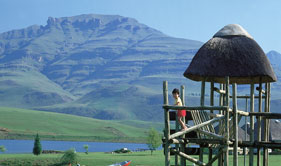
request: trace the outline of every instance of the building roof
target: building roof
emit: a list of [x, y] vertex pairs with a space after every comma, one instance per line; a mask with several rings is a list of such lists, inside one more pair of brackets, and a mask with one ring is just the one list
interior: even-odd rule
[[192, 80], [197, 81], [203, 81], [205, 78], [205, 81], [210, 82], [225, 83], [225, 77], [228, 76], [230, 77], [230, 83], [245, 84], [255, 83], [264, 82], [275, 82], [277, 79], [269, 61], [265, 54], [261, 48], [247, 31], [243, 29], [240, 25], [235, 24], [231, 24], [226, 26], [219, 31], [207, 42], [201, 47], [193, 58], [192, 61], [184, 73], [184, 76]]

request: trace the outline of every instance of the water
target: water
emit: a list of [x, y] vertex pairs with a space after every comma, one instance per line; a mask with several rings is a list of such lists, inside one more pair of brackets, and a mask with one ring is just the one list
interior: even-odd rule
[[[128, 149], [133, 151], [139, 149], [148, 149], [147, 145], [145, 144], [125, 143], [118, 143], [98, 142], [83, 142], [63, 141], [40, 141], [42, 146], [42, 150], [57, 150], [64, 151], [73, 148], [78, 152], [85, 152], [83, 145], [87, 145], [89, 146], [88, 151], [91, 152], [110, 152], [119, 149], [124, 148], [128, 148]], [[34, 144], [34, 140], [0, 140], [0, 146], [4, 145], [6, 149], [5, 153], [32, 153], [33, 148]], [[0, 154], [2, 153], [1, 151]]]

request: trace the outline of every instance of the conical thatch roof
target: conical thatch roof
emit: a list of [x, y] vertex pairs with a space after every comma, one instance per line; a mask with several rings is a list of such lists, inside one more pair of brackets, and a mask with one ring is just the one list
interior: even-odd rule
[[[270, 141], [280, 142], [281, 140], [281, 122], [278, 120], [270, 119], [269, 140]], [[257, 132], [258, 134], [257, 122], [254, 125], [254, 139], [257, 140], [257, 135], [258, 137]], [[261, 127], [261, 131], [263, 132], [261, 132], [262, 140], [264, 140], [264, 122], [262, 119]], [[247, 128], [247, 132], [250, 136], [250, 129], [248, 125]], [[243, 125], [242, 127], [243, 131], [245, 129], [245, 125]], [[248, 139], [249, 141], [249, 136]]]
[[253, 39], [240, 25], [234, 24], [230, 24], [223, 28], [218, 32], [206, 43], [201, 47], [192, 60], [189, 66], [185, 71], [184, 76], [192, 80], [197, 81], [202, 81], [205, 77], [208, 82], [212, 81], [220, 83], [225, 83], [225, 76], [230, 76], [230, 83], [246, 84], [253, 83], [259, 83], [260, 77], [263, 82], [274, 82], [277, 80], [270, 63], [268, 59], [263, 51], [259, 45]]

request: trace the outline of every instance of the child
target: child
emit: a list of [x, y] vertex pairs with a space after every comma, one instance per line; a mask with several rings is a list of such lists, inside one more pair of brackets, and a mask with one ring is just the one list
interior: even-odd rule
[[[182, 128], [182, 131], [186, 130], [187, 128], [182, 120], [186, 115], [186, 110], [178, 110], [177, 112], [178, 120]], [[179, 91], [176, 87], [172, 92], [173, 96], [175, 100], [175, 105], [180, 106], [182, 106], [182, 102], [180, 97], [179, 96]]]

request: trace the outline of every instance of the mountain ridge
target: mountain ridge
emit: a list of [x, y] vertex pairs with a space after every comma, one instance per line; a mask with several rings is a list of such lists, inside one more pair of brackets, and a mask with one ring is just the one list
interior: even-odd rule
[[[0, 34], [0, 76], [0, 101], [0, 105], [41, 110], [86, 116], [102, 119], [123, 119], [162, 120], [161, 106], [162, 80], [169, 80], [169, 87], [177, 87], [181, 85], [185, 85], [189, 94], [194, 94], [200, 92], [199, 84], [186, 79], [182, 75], [195, 54], [203, 43], [198, 41], [186, 39], [170, 37], [133, 19], [116, 15], [104, 15], [87, 14], [78, 16], [57, 18], [49, 17], [45, 26], [34, 25], [23, 29], [7, 32]], [[194, 101], [196, 97], [192, 96], [189, 100]], [[277, 83], [273, 88], [281, 88]], [[274, 68], [278, 68], [281, 64], [277, 64]], [[281, 75], [278, 70], [277, 76]]]

